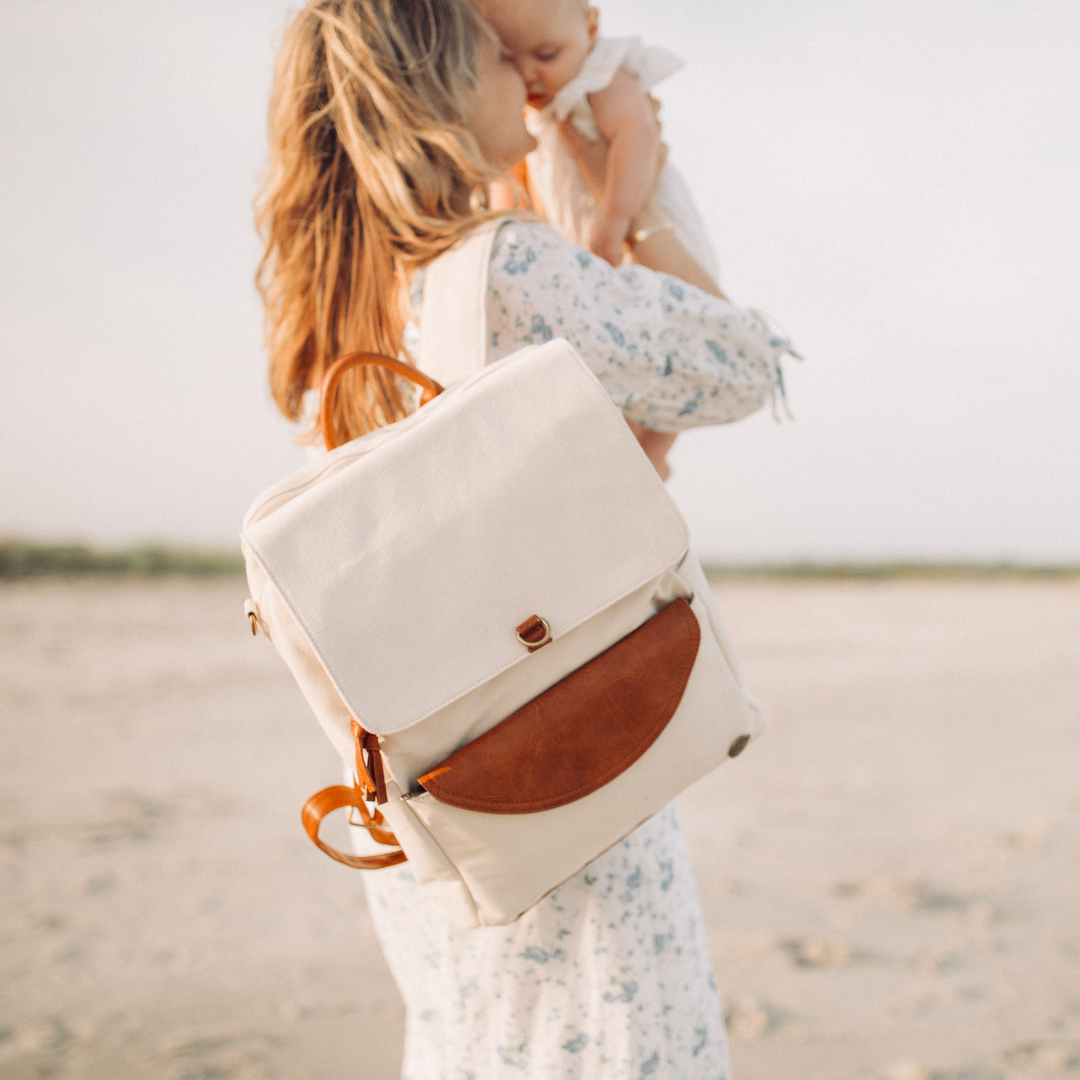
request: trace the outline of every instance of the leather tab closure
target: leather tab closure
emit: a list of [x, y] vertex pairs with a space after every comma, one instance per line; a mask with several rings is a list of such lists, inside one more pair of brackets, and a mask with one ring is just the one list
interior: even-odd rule
[[552, 641], [550, 626], [546, 620], [537, 615], [532, 615], [515, 629], [519, 642], [527, 647], [530, 654]]

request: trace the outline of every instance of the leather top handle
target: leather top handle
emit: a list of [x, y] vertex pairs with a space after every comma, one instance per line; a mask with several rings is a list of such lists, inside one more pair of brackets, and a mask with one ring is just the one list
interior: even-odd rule
[[324, 376], [321, 391], [319, 422], [326, 448], [332, 451], [339, 443], [333, 412], [338, 383], [345, 372], [358, 365], [372, 365], [384, 367], [421, 388], [420, 406], [425, 405], [444, 390], [442, 386], [415, 367], [403, 361], [380, 354], [368, 352], [357, 352], [340, 357], [327, 370]]

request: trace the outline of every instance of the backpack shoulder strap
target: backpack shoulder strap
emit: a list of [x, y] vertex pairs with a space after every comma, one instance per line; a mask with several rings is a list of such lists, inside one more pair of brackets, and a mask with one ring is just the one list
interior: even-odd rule
[[489, 263], [493, 244], [499, 228], [512, 218], [501, 218], [483, 224], [426, 266], [420, 317], [420, 346], [417, 366], [427, 375], [446, 386], [475, 374], [484, 366], [487, 353], [486, 305]]

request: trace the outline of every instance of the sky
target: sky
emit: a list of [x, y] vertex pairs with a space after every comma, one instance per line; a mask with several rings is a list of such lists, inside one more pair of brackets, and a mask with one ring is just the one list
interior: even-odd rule
[[[764, 413], [734, 425], [686, 433], [674, 447], [672, 490], [707, 561], [942, 559], [1080, 563], [1080, 77], [1080, 6], [1071, 0], [668, 0], [615, 0], [601, 7], [601, 32], [639, 36], [681, 54], [687, 66], [657, 89], [670, 156], [691, 185], [721, 258], [723, 285], [736, 302], [763, 309], [787, 329], [805, 359], [787, 369], [791, 420]], [[0, 373], [6, 404], [0, 430], [0, 534], [121, 544], [148, 540], [232, 547], [248, 503], [305, 459], [268, 397], [254, 271], [260, 252], [250, 209], [265, 157], [265, 118], [273, 59], [290, 7], [265, 0], [155, 4], [114, 0], [28, 0], [0, 5]]]

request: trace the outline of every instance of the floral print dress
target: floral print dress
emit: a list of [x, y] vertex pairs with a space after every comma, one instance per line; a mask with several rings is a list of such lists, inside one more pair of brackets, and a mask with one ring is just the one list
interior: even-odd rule
[[[407, 864], [363, 875], [374, 926], [408, 1011], [402, 1080], [726, 1080], [730, 1073], [726, 1037], [693, 872], [673, 803], [580, 871], [511, 925], [458, 931], [416, 882]], [[502, 226], [494, 244], [488, 286], [489, 363], [523, 346], [559, 336], [569, 339], [627, 415], [649, 428], [672, 430], [739, 419], [773, 399], [787, 342], [773, 333], [764, 320], [669, 277], [640, 267], [613, 268], [537, 223], [515, 222]], [[413, 285], [413, 312], [420, 311], [424, 275], [417, 273]], [[354, 829], [357, 851], [374, 850], [364, 830]]]

